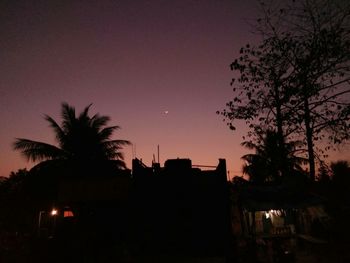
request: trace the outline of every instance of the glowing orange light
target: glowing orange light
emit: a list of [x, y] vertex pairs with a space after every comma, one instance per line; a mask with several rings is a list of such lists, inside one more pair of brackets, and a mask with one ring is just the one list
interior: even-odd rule
[[66, 211], [64, 211], [64, 213], [63, 217], [74, 217], [74, 215], [72, 211], [68, 210]]

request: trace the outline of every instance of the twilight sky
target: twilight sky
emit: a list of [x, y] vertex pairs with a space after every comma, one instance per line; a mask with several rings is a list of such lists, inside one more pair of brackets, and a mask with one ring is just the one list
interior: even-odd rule
[[[24, 167], [31, 168], [34, 164], [28, 162], [17, 152], [13, 151], [11, 145], [15, 137], [20, 137], [54, 143], [54, 136], [42, 116], [47, 113], [59, 122], [60, 105], [64, 101], [76, 107], [78, 112], [92, 102], [91, 114], [97, 112], [112, 117], [111, 125], [119, 125], [123, 128], [113, 138], [127, 139], [136, 145], [136, 155], [149, 166], [159, 143], [161, 164], [169, 158], [191, 158], [194, 164], [216, 165], [219, 158], [226, 158], [230, 175], [240, 174], [241, 164], [240, 157], [248, 152], [240, 146], [241, 137], [246, 131], [243, 124], [235, 133], [230, 131], [215, 112], [222, 109], [232, 96], [232, 90], [229, 84], [233, 75], [228, 66], [238, 54], [239, 46], [252, 41], [253, 37], [249, 30], [247, 19], [254, 17], [255, 1], [219, 0], [188, 0], [176, 1], [160, 0], [140, 1], [120, 0], [80, 1], [15, 0], [0, 2], [0, 118], [2, 122], [0, 129], [0, 176], [7, 176], [10, 172]], [[127, 165], [131, 168], [132, 148], [127, 146], [124, 150]]]

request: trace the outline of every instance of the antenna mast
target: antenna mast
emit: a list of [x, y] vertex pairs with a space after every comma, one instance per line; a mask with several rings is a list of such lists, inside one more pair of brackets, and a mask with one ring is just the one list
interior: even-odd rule
[[159, 151], [159, 143], [157, 146], [157, 152], [158, 162], [160, 165], [160, 161], [159, 154], [160, 156]]
[[132, 158], [135, 159], [136, 157], [136, 144], [132, 144]]

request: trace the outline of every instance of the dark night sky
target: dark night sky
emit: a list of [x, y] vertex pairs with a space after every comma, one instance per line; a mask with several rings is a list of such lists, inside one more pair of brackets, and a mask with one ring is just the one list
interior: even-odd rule
[[[240, 173], [241, 162], [240, 157], [247, 152], [240, 145], [245, 129], [243, 125], [233, 134], [215, 112], [221, 109], [232, 96], [232, 90], [229, 84], [232, 76], [229, 65], [237, 55], [240, 46], [255, 39], [249, 31], [248, 19], [254, 17], [256, 1], [216, 0], [196, 0], [170, 1], [166, 0], [134, 1], [50, 1], [12, 0], [0, 2], [0, 116], [2, 123], [0, 130], [0, 176], [7, 176], [11, 171], [26, 167], [33, 167], [17, 152], [13, 152], [11, 144], [16, 136], [54, 143], [52, 132], [42, 117], [45, 113], [59, 120], [61, 102], [65, 101], [80, 110], [92, 102], [91, 112], [108, 115], [112, 118], [111, 125], [120, 125], [123, 129], [115, 134], [115, 138], [128, 139], [136, 145], [136, 155], [149, 165], [159, 143], [161, 163], [170, 158], [183, 157], [192, 159], [195, 164], [217, 165], [218, 158], [226, 158], [231, 175]], [[131, 146], [124, 149], [127, 163], [130, 168], [132, 153]]]

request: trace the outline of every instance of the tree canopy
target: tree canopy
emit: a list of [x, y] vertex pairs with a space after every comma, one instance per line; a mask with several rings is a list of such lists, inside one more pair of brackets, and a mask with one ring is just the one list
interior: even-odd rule
[[[254, 143], [249, 141], [242, 142], [242, 147], [243, 146], [250, 150], [254, 150], [254, 153], [244, 155], [242, 158], [245, 162], [243, 166], [243, 173], [248, 175], [250, 177], [250, 181], [258, 183], [271, 182], [281, 182], [283, 179], [283, 171], [287, 171], [287, 175], [293, 175], [296, 173], [302, 173], [303, 170], [302, 165], [306, 163], [307, 159], [300, 157], [294, 155], [297, 147], [298, 142], [288, 143], [284, 145], [287, 155], [286, 162], [282, 162], [282, 157], [277, 149], [281, 146], [279, 144], [278, 133], [269, 130], [259, 135], [260, 139], [258, 143]], [[282, 166], [287, 164], [287, 168]]]
[[113, 160], [117, 167], [122, 168], [126, 168], [123, 158], [122, 147], [131, 143], [126, 140], [121, 140], [111, 139], [114, 132], [120, 128], [119, 126], [106, 126], [110, 120], [110, 117], [98, 114], [91, 116], [89, 114], [90, 105], [86, 107], [79, 115], [76, 115], [75, 108], [66, 103], [62, 103], [61, 115], [62, 121], [60, 125], [49, 115], [45, 115], [45, 119], [49, 124], [55, 135], [58, 146], [42, 142], [21, 138], [17, 138], [13, 145], [15, 150], [19, 150], [28, 160], [37, 161], [46, 161], [53, 160], [57, 161], [62, 160], [80, 164], [99, 163], [105, 161]]
[[[308, 156], [311, 180], [315, 178], [315, 160], [335, 145], [349, 139], [350, 117], [350, 101], [346, 94], [350, 93], [350, 4], [344, 1], [314, 0], [289, 1], [284, 7], [261, 3], [262, 16], [257, 21], [255, 28], [262, 40], [254, 45], [248, 44], [240, 49], [240, 57], [231, 64], [231, 68], [239, 73], [238, 84], [234, 78], [232, 83], [234, 97], [219, 114], [223, 115], [231, 129], [235, 129], [235, 120], [245, 120], [251, 129], [248, 135], [255, 136], [257, 127], [277, 131], [281, 146], [288, 140], [300, 140], [304, 142], [304, 152]], [[315, 142], [321, 140], [330, 142], [323, 148], [316, 148]], [[281, 161], [286, 162], [286, 153], [284, 147], [280, 147], [280, 154], [285, 157]]]

